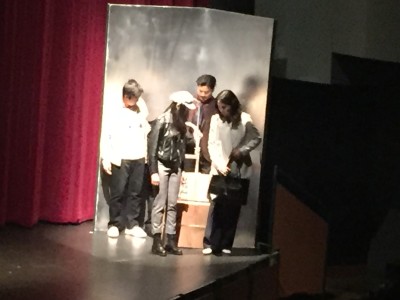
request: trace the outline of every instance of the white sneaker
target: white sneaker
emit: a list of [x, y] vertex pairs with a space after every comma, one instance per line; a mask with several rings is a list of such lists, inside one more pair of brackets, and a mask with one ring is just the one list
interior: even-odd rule
[[223, 253], [229, 255], [231, 255], [231, 250], [227, 249], [223, 249], [222, 252]]
[[202, 248], [202, 253], [205, 255], [210, 255], [212, 253], [212, 249], [210, 248], [204, 248], [203, 250]]
[[147, 233], [140, 227], [136, 225], [131, 229], [125, 229], [125, 234], [134, 236], [135, 237], [139, 238], [143, 238], [147, 237]]
[[119, 229], [115, 226], [111, 226], [107, 231], [107, 233], [108, 237], [113, 238], [117, 238], [119, 235]]

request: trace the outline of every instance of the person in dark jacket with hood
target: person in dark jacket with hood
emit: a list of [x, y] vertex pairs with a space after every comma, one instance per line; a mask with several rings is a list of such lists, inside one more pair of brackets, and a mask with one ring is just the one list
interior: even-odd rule
[[[149, 136], [148, 159], [152, 185], [159, 185], [159, 192], [154, 201], [152, 211], [152, 226], [153, 240], [152, 253], [162, 256], [166, 256], [167, 252], [176, 255], [182, 255], [182, 251], [177, 247], [176, 234], [176, 207], [185, 155], [187, 139], [186, 135], [187, 131], [186, 122], [188, 118], [189, 110], [195, 109], [194, 98], [188, 91], [179, 91], [171, 94], [169, 98], [172, 102], [165, 112], [158, 117], [154, 123]], [[162, 227], [162, 216], [166, 208], [166, 226], [165, 231], [167, 235], [167, 242], [164, 248], [161, 237]]]

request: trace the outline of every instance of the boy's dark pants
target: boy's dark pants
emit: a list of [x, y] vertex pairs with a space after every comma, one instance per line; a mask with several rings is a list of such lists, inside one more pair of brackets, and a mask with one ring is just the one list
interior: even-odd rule
[[[140, 194], [142, 187], [145, 162], [144, 158], [136, 160], [121, 160], [121, 166], [112, 165], [112, 171], [110, 189], [111, 195], [109, 205], [109, 212], [110, 220], [108, 224], [109, 226], [116, 226], [121, 231], [126, 228], [130, 229], [139, 224], [138, 219], [140, 212], [142, 197], [141, 199]], [[124, 196], [126, 197], [124, 202]]]

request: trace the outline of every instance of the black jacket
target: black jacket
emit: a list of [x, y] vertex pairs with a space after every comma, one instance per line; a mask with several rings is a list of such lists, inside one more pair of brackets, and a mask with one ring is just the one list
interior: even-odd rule
[[172, 127], [172, 116], [169, 110], [152, 122], [152, 128], [149, 134], [148, 143], [148, 160], [150, 175], [158, 172], [158, 160], [167, 167], [174, 169], [183, 168], [183, 164], [185, 156], [185, 151], [187, 139], [186, 136], [179, 133], [176, 129]]
[[[196, 111], [195, 110], [191, 122], [197, 125], [204, 136], [201, 138], [200, 143], [201, 155], [206, 161], [211, 162], [211, 161], [208, 149], [208, 138], [210, 126], [210, 121], [212, 116], [218, 112], [215, 98], [211, 97], [201, 105], [202, 109], [202, 115], [203, 115], [202, 119], [201, 124], [197, 124], [196, 115], [195, 116]], [[194, 149], [190, 149], [190, 152], [194, 152]]]

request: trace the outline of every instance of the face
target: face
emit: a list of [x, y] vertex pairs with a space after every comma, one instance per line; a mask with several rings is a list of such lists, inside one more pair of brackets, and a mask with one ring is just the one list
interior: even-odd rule
[[126, 95], [124, 95], [123, 98], [123, 102], [126, 108], [130, 108], [134, 107], [137, 103], [138, 99], [137, 97], [131, 96], [130, 98]]
[[227, 119], [229, 119], [231, 115], [231, 106], [223, 103], [219, 101], [218, 100], [217, 107], [218, 105], [218, 109], [223, 117]]
[[203, 86], [199, 85], [197, 87], [197, 99], [203, 102], [209, 99], [212, 95], [213, 90], [206, 85]]

